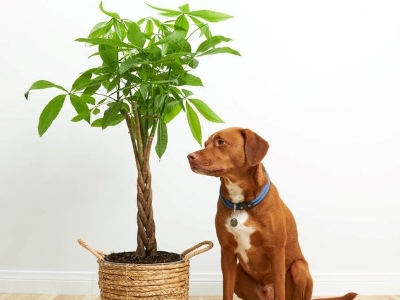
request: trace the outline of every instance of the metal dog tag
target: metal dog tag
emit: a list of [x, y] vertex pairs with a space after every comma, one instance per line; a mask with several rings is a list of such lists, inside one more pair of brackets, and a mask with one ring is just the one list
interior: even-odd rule
[[238, 222], [236, 218], [231, 218], [230, 223], [230, 224], [232, 227], [236, 227], [238, 224]]

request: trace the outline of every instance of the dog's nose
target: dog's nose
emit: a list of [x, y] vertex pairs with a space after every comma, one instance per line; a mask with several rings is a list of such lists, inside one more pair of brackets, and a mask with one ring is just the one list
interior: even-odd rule
[[198, 156], [198, 154], [194, 152], [195, 153], [190, 153], [187, 157], [189, 161], [195, 160]]

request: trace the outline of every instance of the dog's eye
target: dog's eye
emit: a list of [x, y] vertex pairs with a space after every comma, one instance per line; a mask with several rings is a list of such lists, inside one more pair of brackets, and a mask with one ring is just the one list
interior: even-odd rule
[[226, 143], [224, 140], [220, 139], [217, 140], [217, 145], [220, 146], [227, 144]]

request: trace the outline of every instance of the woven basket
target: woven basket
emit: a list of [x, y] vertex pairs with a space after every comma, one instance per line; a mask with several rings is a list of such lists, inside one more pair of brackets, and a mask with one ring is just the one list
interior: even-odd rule
[[80, 239], [78, 239], [79, 244], [88, 250], [97, 257], [99, 266], [99, 284], [101, 300], [157, 300], [161, 299], [166, 300], [187, 300], [189, 297], [189, 272], [190, 258], [207, 251], [213, 247], [213, 243], [209, 241], [204, 241], [186, 250], [181, 254], [182, 260], [177, 262], [153, 264], [133, 264], [113, 263], [104, 260], [104, 253], [98, 250], [91, 248], [87, 243]]

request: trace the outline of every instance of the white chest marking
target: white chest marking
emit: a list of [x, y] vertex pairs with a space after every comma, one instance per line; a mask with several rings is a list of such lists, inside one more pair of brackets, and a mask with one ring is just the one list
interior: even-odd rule
[[[228, 231], [233, 234], [238, 245], [237, 249], [235, 251], [240, 257], [243, 262], [248, 263], [247, 251], [251, 246], [250, 242], [250, 238], [251, 234], [255, 231], [254, 228], [245, 226], [248, 216], [247, 211], [240, 211], [232, 212], [232, 214], [226, 221], [225, 225]], [[242, 202], [244, 198], [242, 190], [238, 185], [231, 183], [225, 186], [227, 187], [229, 195], [233, 203], [237, 203]], [[232, 227], [230, 224], [232, 217], [236, 218], [238, 223], [236, 227]]]
[[232, 200], [233, 203], [238, 203], [243, 201], [244, 200], [243, 191], [239, 186], [233, 183], [229, 182], [226, 186], [228, 190], [229, 195]]
[[[229, 232], [234, 235], [236, 241], [238, 246], [235, 252], [240, 256], [243, 262], [248, 263], [247, 250], [251, 248], [250, 239], [251, 234], [255, 231], [254, 228], [243, 225], [248, 220], [248, 215], [246, 211], [236, 211], [236, 214], [229, 217], [226, 222], [225, 225], [228, 231]], [[231, 217], [235, 217], [238, 221], [238, 225], [236, 227], [232, 227], [230, 224]]]

